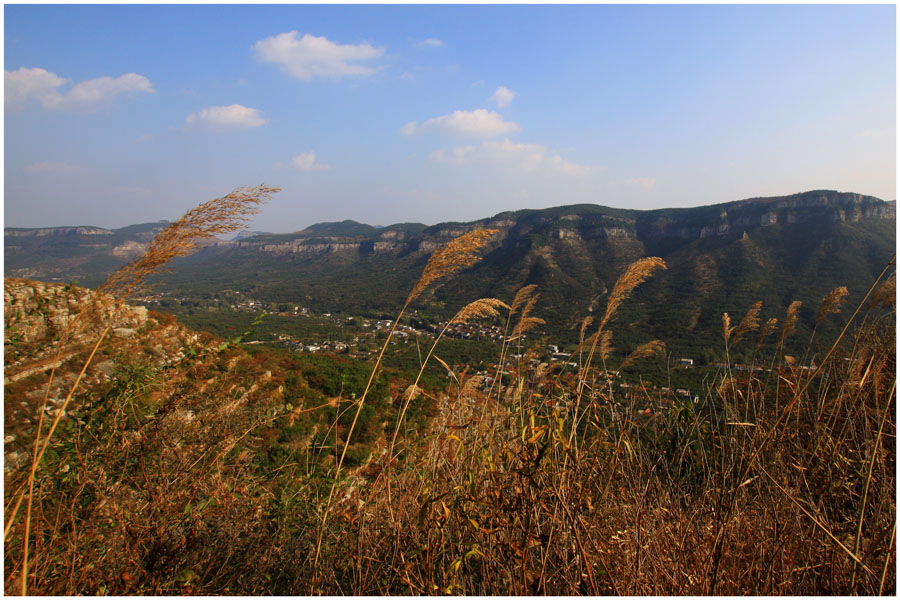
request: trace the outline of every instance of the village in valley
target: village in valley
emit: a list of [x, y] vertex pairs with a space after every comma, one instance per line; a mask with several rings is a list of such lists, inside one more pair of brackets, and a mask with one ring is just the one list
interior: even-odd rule
[[[393, 319], [340, 315], [329, 312], [317, 313], [302, 305], [290, 303], [264, 302], [234, 290], [224, 290], [210, 298], [200, 300], [161, 292], [139, 298], [139, 302], [152, 309], [174, 312], [184, 319], [184, 314], [199, 311], [217, 315], [223, 319], [242, 313], [254, 315], [262, 322], [271, 321], [265, 331], [254, 331], [251, 338], [243, 340], [243, 344], [281, 346], [298, 353], [322, 353], [343, 355], [351, 359], [365, 359], [374, 356], [393, 326], [394, 330], [390, 345], [400, 347], [417, 344], [425, 352], [442, 330], [444, 338], [495, 344], [498, 352], [495, 359], [480, 361], [472, 375], [482, 377], [484, 390], [490, 389], [497, 377], [507, 377], [514, 372], [533, 372], [541, 364], [556, 372], [560, 383], [575, 382], [584, 357], [556, 344], [541, 344], [541, 353], [526, 352], [528, 334], [523, 334], [516, 348], [500, 363], [496, 361], [506, 334], [502, 326], [486, 323], [454, 323], [448, 326], [446, 320], [431, 322], [412, 310], [408, 323], [394, 324]], [[678, 401], [699, 402], [699, 397], [692, 392], [689, 385], [679, 384], [664, 385], [627, 376], [614, 369], [601, 369], [600, 384], [617, 389], [616, 401], [632, 403], [644, 417], [670, 408]], [[671, 358], [671, 370], [678, 382], [696, 379], [698, 388], [702, 372], [725, 368], [725, 363], [717, 363], [697, 368], [692, 357]], [[743, 372], [767, 370], [761, 365], [731, 364], [733, 370]], [[538, 330], [530, 334], [539, 341], [544, 338]], [[694, 370], [699, 371], [692, 377], [684, 377]]]

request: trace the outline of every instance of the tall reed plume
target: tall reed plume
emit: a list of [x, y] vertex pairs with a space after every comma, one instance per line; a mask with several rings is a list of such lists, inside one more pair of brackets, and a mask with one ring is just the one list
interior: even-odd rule
[[533, 310], [539, 297], [539, 294], [532, 294], [522, 309], [520, 318], [513, 330], [513, 338], [517, 338], [529, 331], [540, 325], [546, 324], [544, 320], [540, 318], [531, 316]]
[[503, 308], [509, 310], [510, 306], [498, 299], [492, 298], [483, 298], [472, 302], [467, 305], [456, 314], [447, 324], [464, 324], [476, 319], [483, 318], [490, 318], [499, 316], [498, 308]]
[[799, 311], [802, 305], [801, 301], [796, 300], [791, 302], [787, 310], [779, 335], [779, 344], [783, 345], [785, 340], [793, 333], [798, 319]]
[[514, 314], [522, 307], [529, 303], [536, 294], [537, 284], [529, 284], [519, 289], [514, 297], [514, 299], [510, 306], [510, 313]]
[[[591, 345], [587, 360], [581, 368], [583, 375], [589, 369], [596, 351], [598, 342], [605, 342], [607, 350], [611, 349], [610, 343], [611, 337], [604, 337], [602, 333], [608, 323], [612, 320], [621, 304], [631, 295], [636, 287], [648, 279], [658, 269], [666, 270], [666, 263], [660, 257], [646, 257], [636, 261], [629, 266], [625, 273], [619, 277], [608, 300], [606, 309], [595, 334], [589, 338]], [[584, 384], [584, 376], [579, 383], [578, 403]]]
[[438, 279], [452, 275], [465, 268], [473, 265], [480, 260], [478, 252], [498, 230], [486, 229], [479, 229], [467, 233], [453, 240], [443, 247], [437, 250], [430, 258], [418, 281], [410, 293], [406, 301], [407, 306], [416, 298], [432, 283]]
[[750, 307], [745, 315], [733, 332], [732, 345], [735, 345], [743, 339], [745, 335], [755, 330], [759, 327], [759, 317], [762, 306], [762, 301], [757, 301]]
[[617, 281], [608, 301], [606, 310], [599, 327], [601, 331], [614, 316], [619, 307], [632, 293], [636, 287], [648, 279], [658, 269], [666, 270], [666, 263], [660, 257], [646, 257], [631, 264], [626, 271]]
[[892, 307], [896, 313], [896, 273], [890, 275], [882, 284], [878, 286], [872, 295], [869, 306], [870, 308], [881, 307]]
[[757, 339], [755, 351], [758, 351], [767, 336], [774, 332], [777, 327], [778, 319], [773, 317], [767, 320], [760, 329]]
[[665, 352], [665, 344], [659, 340], [654, 340], [639, 346], [628, 355], [624, 361], [620, 364], [619, 369], [624, 369], [629, 365], [636, 361], [653, 355], [660, 352]]
[[846, 286], [841, 286], [836, 288], [824, 296], [817, 314], [815, 322], [817, 327], [828, 315], [839, 312], [842, 304], [849, 292]]
[[241, 230], [246, 226], [250, 217], [258, 212], [261, 205], [265, 204], [280, 188], [259, 185], [252, 187], [239, 187], [225, 196], [208, 201], [190, 210], [182, 217], [168, 226], [151, 241], [146, 252], [138, 259], [113, 273], [98, 290], [123, 298], [132, 293], [151, 275], [160, 271], [175, 258], [187, 255], [197, 249], [200, 241]]

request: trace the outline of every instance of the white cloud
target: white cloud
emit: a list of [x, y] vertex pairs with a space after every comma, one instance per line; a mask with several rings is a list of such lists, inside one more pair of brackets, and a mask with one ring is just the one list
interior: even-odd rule
[[654, 188], [656, 184], [656, 179], [649, 177], [645, 177], [641, 178], [634, 178], [623, 181], [627, 185], [641, 187], [645, 189], [649, 190]]
[[146, 134], [139, 136], [135, 141], [138, 143], [144, 143], [149, 142], [153, 140], [153, 135], [151, 134]]
[[314, 152], [305, 152], [292, 157], [291, 163], [296, 170], [305, 171], [326, 170], [330, 165], [318, 163]]
[[444, 47], [444, 42], [438, 39], [433, 38], [429, 38], [424, 40], [417, 45], [420, 47]]
[[66, 80], [52, 73], [40, 68], [34, 68], [28, 69], [23, 67], [15, 71], [5, 71], [5, 105], [12, 108], [22, 108], [29, 98], [33, 98], [39, 101], [45, 108], [57, 106], [63, 99], [57, 88], [65, 84]]
[[543, 146], [536, 144], [517, 144], [507, 139], [499, 141], [486, 141], [474, 146], [462, 146], [447, 150], [437, 150], [429, 156], [433, 162], [457, 165], [478, 164], [489, 164], [512, 167], [526, 172], [541, 171], [570, 174], [583, 174], [591, 171], [592, 167], [574, 164]]
[[516, 123], [505, 121], [501, 114], [484, 109], [479, 109], [472, 111], [456, 111], [449, 115], [432, 118], [419, 125], [415, 122], [408, 123], [400, 129], [404, 135], [412, 135], [418, 133], [441, 133], [467, 137], [488, 138], [520, 131], [522, 130]]
[[359, 63], [379, 58], [384, 54], [385, 50], [366, 43], [355, 45], [345, 45], [337, 44], [324, 37], [318, 37], [307, 34], [298, 39], [297, 30], [272, 36], [257, 42], [253, 46], [259, 61], [278, 63], [284, 72], [293, 77], [307, 81], [317, 77], [339, 78], [347, 76], [367, 75], [374, 73], [376, 69]]
[[70, 175], [79, 172], [79, 168], [73, 165], [63, 162], [52, 163], [46, 162], [37, 162], [24, 167], [25, 171], [32, 174], [53, 174]]
[[156, 93], [147, 77], [133, 73], [129, 73], [116, 77], [105, 76], [77, 83], [64, 93], [60, 91], [69, 81], [44, 69], [22, 67], [15, 71], [5, 71], [5, 104], [12, 109], [22, 109], [31, 98], [38, 101], [43, 108], [67, 110], [92, 110], [122, 93]]
[[85, 105], [95, 104], [111, 98], [120, 93], [137, 92], [154, 93], [152, 86], [147, 78], [133, 73], [129, 73], [115, 78], [105, 76], [79, 83], [72, 87], [66, 95], [66, 100], [73, 103]]
[[258, 109], [249, 108], [238, 104], [227, 106], [213, 106], [202, 109], [198, 112], [189, 114], [184, 122], [189, 126], [197, 125], [216, 131], [235, 130], [252, 128], [264, 125], [266, 121]]
[[496, 103], [498, 108], [502, 108], [510, 104], [516, 95], [514, 92], [503, 86], [498, 86], [490, 99]]

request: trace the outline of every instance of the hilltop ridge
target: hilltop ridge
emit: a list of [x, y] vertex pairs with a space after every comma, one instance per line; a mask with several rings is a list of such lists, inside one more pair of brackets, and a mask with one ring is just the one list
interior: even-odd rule
[[[558, 225], [557, 235], [562, 239], [591, 239], [603, 237], [649, 240], [663, 238], [694, 239], [712, 236], [725, 237], [734, 230], [741, 234], [749, 230], [777, 225], [816, 222], [858, 222], [864, 220], [890, 220], [896, 218], [895, 202], [853, 193], [817, 190], [787, 196], [749, 199], [697, 207], [644, 210], [613, 208], [597, 204], [566, 205], [544, 209], [526, 209], [503, 212], [471, 222], [446, 222], [433, 225], [418, 223], [400, 223], [378, 227], [351, 220], [317, 223], [292, 233], [243, 233], [230, 240], [210, 240], [206, 243], [219, 250], [237, 248], [275, 254], [323, 254], [337, 252], [370, 253], [431, 251], [442, 243], [467, 231], [483, 227], [500, 229], [502, 235], [521, 233], [523, 228], [532, 229]], [[147, 243], [169, 223], [162, 221], [109, 229], [87, 225], [37, 228], [4, 228], [7, 275], [53, 281], [77, 280], [88, 285], [98, 285], [111, 270], [144, 252]]]

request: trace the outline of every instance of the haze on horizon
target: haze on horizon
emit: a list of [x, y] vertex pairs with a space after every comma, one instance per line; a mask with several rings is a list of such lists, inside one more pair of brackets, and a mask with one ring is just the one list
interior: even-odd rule
[[4, 222], [7, 227], [90, 225], [110, 228], [177, 217], [191, 207], [243, 185], [263, 183], [284, 188], [253, 222], [251, 230], [294, 232], [316, 222], [350, 219], [367, 223], [469, 221], [509, 210], [586, 203], [637, 209], [694, 206], [822, 189], [856, 192], [892, 201], [896, 196], [896, 6], [467, 6], [5, 5]]

